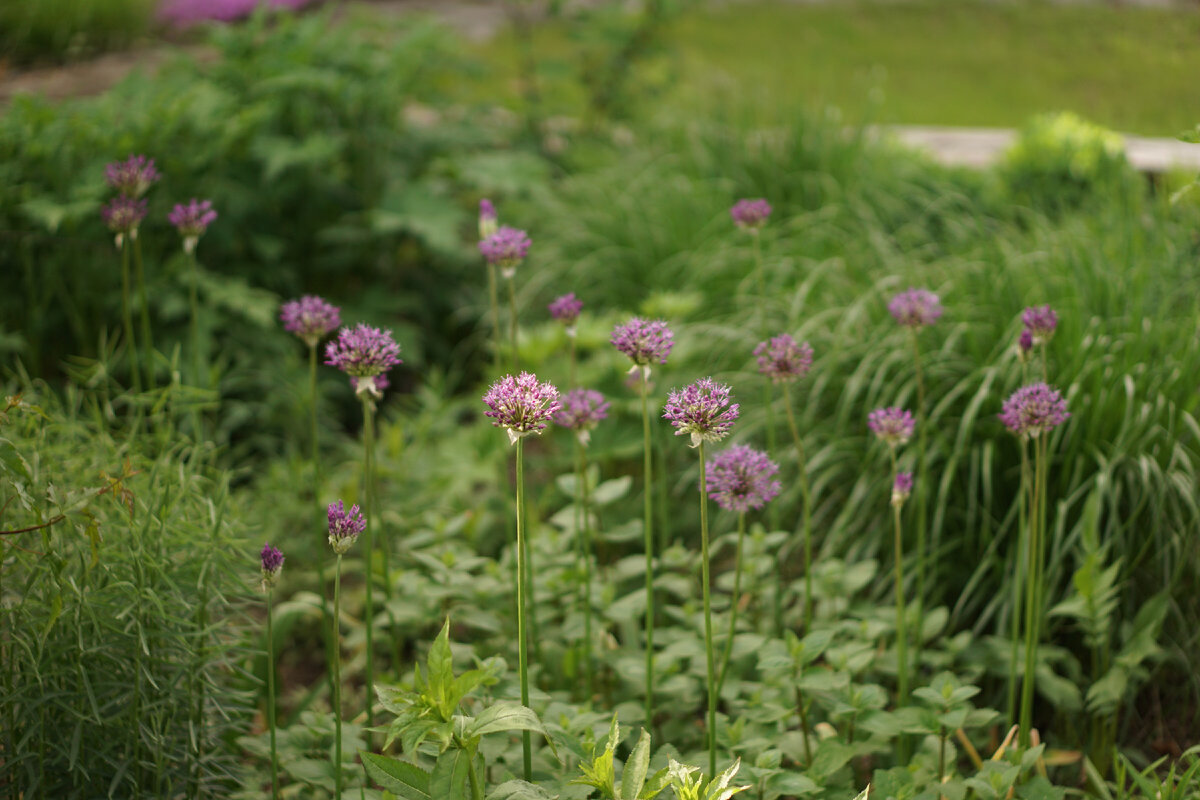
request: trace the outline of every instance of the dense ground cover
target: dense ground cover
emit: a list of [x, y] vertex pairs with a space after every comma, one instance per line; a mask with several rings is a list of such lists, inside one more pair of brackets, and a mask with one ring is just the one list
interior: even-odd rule
[[[734, 109], [717, 120], [644, 115], [615, 136], [560, 127], [534, 143], [522, 121], [492, 106], [448, 104], [437, 91], [460, 66], [444, 38], [424, 26], [330, 28], [319, 18], [220, 33], [223, 59], [210, 67], [181, 62], [155, 80], [135, 79], [109, 96], [58, 108], [23, 101], [0, 117], [2, 273], [14, 283], [2, 306], [12, 402], [2, 418], [4, 693], [0, 787], [13, 796], [264, 796], [271, 781], [264, 620], [257, 551], [267, 539], [287, 558], [270, 594], [280, 779], [285, 797], [328, 797], [335, 789], [334, 741], [341, 721], [346, 795], [425, 797], [703, 797], [679, 762], [712, 774], [740, 764], [729, 780], [758, 797], [922, 797], [1062, 797], [1066, 788], [1108, 798], [1194, 794], [1197, 708], [1198, 481], [1196, 207], [1157, 196], [1087, 131], [1037, 144], [996, 174], [951, 171], [846, 128], [836, 115]], [[731, 386], [740, 410], [730, 441], [769, 450], [782, 490], [737, 536], [739, 514], [710, 508], [716, 663], [729, 643], [728, 673], [717, 695], [717, 770], [711, 770], [698, 457], [659, 415], [669, 392], [709, 375]], [[996, 417], [1009, 393], [1044, 370], [1072, 413], [1048, 438], [1043, 623], [1033, 715], [1044, 749], [1005, 738], [1018, 711], [1009, 696], [1021, 558], [1021, 448]], [[581, 481], [575, 437], [556, 427], [523, 440], [531, 712], [520, 708], [513, 446], [484, 416], [480, 395], [516, 358], [545, 381], [600, 389], [612, 406], [591, 434]], [[281, 301], [316, 291], [341, 307], [341, 319], [390, 327], [402, 356], [367, 437], [361, 400], [332, 366], [317, 370], [316, 427], [311, 427], [306, 350], [276, 319]], [[100, 220], [105, 165], [133, 151], [150, 153], [163, 173], [138, 236], [145, 255], [153, 355], [137, 392], [123, 316], [120, 255]], [[485, 194], [534, 241], [511, 286], [520, 325], [514, 354], [505, 309], [494, 348], [486, 268], [476, 250], [477, 201]], [[920, 434], [899, 456], [918, 483], [901, 509], [904, 614], [897, 618], [891, 463], [866, 425], [869, 411], [892, 404], [918, 410]], [[676, 344], [649, 376], [651, 479], [647, 490], [639, 387], [608, 337], [633, 314], [666, 319]], [[790, 389], [804, 458], [788, 433], [780, 387], [770, 395], [752, 351], [767, 336], [785, 332], [813, 346], [812, 370]], [[336, 616], [325, 506], [362, 503], [374, 527], [340, 561]], [[653, 718], [646, 718], [644, 515], [650, 510], [657, 604]], [[191, 260], [165, 220], [168, 207], [197, 194], [219, 210]], [[890, 299], [912, 285], [938, 293], [944, 315], [915, 335], [887, 313]], [[1017, 346], [1022, 308], [1047, 303], [1059, 312], [1054, 338], [1025, 362]], [[728, 209], [738, 197], [766, 197], [774, 210], [757, 236], [735, 227]], [[573, 340], [545, 307], [567, 291], [586, 303]], [[812, 492], [813, 580], [804, 579], [804, 475]], [[1182, 787], [1161, 788], [1160, 754], [1193, 771]], [[530, 785], [519, 731], [533, 732]], [[364, 440], [373, 442], [372, 481], [364, 479]]]

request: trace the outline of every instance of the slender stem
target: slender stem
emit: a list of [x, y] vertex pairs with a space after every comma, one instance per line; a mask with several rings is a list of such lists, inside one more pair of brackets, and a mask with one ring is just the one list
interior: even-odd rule
[[488, 273], [489, 295], [492, 321], [493, 361], [496, 372], [500, 372], [500, 365], [501, 353], [503, 348], [502, 341], [501, 325], [497, 285], [497, 271], [494, 264], [488, 261], [487, 266]]
[[716, 691], [719, 696], [724, 684], [730, 662], [741, 594], [741, 584], [744, 540], [746, 528], [745, 512], [741, 512], [738, 517], [738, 534], [736, 548], [734, 586], [731, 601], [728, 634], [725, 641], [718, 677]]
[[576, 337], [573, 332], [568, 334], [569, 342], [569, 388], [575, 388], [577, 384], [577, 356]]
[[1025, 662], [1022, 684], [1021, 705], [1019, 721], [1019, 745], [1027, 749], [1031, 743], [1033, 693], [1036, 668], [1036, 653], [1038, 641], [1038, 583], [1040, 579], [1040, 568], [1037, 562], [1042, 549], [1040, 544], [1042, 521], [1040, 511], [1044, 463], [1043, 465], [1041, 442], [1034, 439], [1034, 473], [1033, 490], [1031, 494], [1030, 533], [1027, 551], [1028, 558], [1025, 618]]
[[333, 674], [333, 710], [335, 721], [335, 773], [336, 797], [341, 799], [343, 785], [342, 762], [342, 715], [340, 669], [341, 654], [340, 647], [340, 583], [342, 556], [339, 552], [336, 558], [334, 589], [334, 622], [333, 627], [334, 657], [332, 662]]
[[[517, 548], [518, 640], [519, 673], [521, 698], [522, 705], [529, 707], [529, 695], [527, 640], [525, 629], [526, 595], [525, 577], [527, 556], [523, 522], [524, 496], [523, 438], [516, 441], [516, 526]], [[531, 735], [529, 731], [524, 731], [522, 735], [523, 769], [524, 780], [532, 782], [532, 754]]]
[[712, 625], [708, 525], [706, 485], [706, 467], [703, 440], [698, 445], [700, 472], [699, 486], [700, 496], [702, 593], [705, 624], [705, 641], [708, 691], [708, 718], [709, 774], [710, 779], [716, 776], [716, 714], [717, 694]]
[[648, 380], [645, 367], [641, 367], [641, 392], [644, 444], [644, 478], [645, 482], [644, 519], [646, 607], [646, 639], [645, 668], [646, 672], [645, 717], [647, 728], [653, 725], [654, 697], [654, 560], [654, 554], [652, 524], [652, 448], [648, 398]]
[[813, 613], [812, 584], [811, 499], [810, 485], [807, 471], [805, 449], [795, 418], [791, 400], [789, 383], [785, 382], [783, 386], [784, 398], [788, 424], [797, 453], [798, 473], [803, 503], [802, 514], [802, 529], [804, 552], [805, 590], [804, 615], [806, 632], [811, 628]]
[[515, 277], [506, 279], [508, 289], [510, 326], [509, 327], [512, 369], [516, 371], [519, 367], [518, 340], [518, 320], [515, 290]]
[[901, 504], [893, 504], [895, 577], [895, 588], [897, 644], [898, 682], [897, 707], [902, 707], [906, 704], [908, 696], [908, 668], [906, 619], [903, 583], [903, 550], [901, 516]]
[[916, 560], [916, 615], [915, 662], [919, 670], [921, 662], [921, 651], [923, 646], [926, 556], [928, 478], [926, 461], [927, 439], [926, 408], [926, 391], [917, 328], [910, 328], [918, 398], [916, 419], [917, 431], [917, 456], [915, 497], [917, 517]]
[[266, 595], [267, 619], [267, 705], [268, 723], [270, 735], [270, 752], [272, 783], [272, 798], [278, 798], [279, 785], [278, 778], [278, 762], [276, 736], [275, 664], [272, 618], [271, 592], [268, 588]]
[[374, 526], [375, 510], [373, 505], [374, 465], [374, 413], [370, 399], [364, 396], [363, 402], [365, 463], [364, 468], [365, 544], [364, 556], [366, 645], [365, 682], [365, 693], [367, 728], [373, 727], [374, 656], [375, 656], [373, 633], [374, 622], [373, 565], [375, 552], [374, 539]]
[[581, 450], [582, 500], [585, 600], [584, 606], [586, 683], [589, 703], [594, 695], [594, 669], [592, 627], [592, 564], [593, 558], [590, 521], [590, 489], [588, 475], [588, 463], [586, 445]]
[[[318, 414], [317, 343], [309, 344], [309, 396], [311, 457], [313, 470], [313, 481], [312, 492], [316, 510], [316, 523], [318, 528], [324, 525], [326, 512], [321, 503], [323, 480], [319, 433]], [[330, 612], [326, 600], [327, 582], [323, 559], [317, 559], [317, 573], [321, 603], [321, 636], [327, 664], [336, 656], [332, 645]], [[332, 693], [334, 683], [331, 673], [326, 669], [326, 680]]]
[[154, 359], [154, 352], [150, 322], [148, 296], [145, 279], [144, 268], [140, 238], [135, 237], [132, 242], [140, 310], [141, 336], [141, 344], [144, 349], [143, 367], [146, 371], [146, 387], [154, 391], [156, 382]]
[[136, 393], [141, 391], [141, 380], [139, 358], [131, 308], [130, 263], [130, 253], [129, 234], [122, 238], [121, 250], [122, 286], [122, 308], [124, 331], [130, 359], [132, 384]]
[[796, 704], [801, 726], [802, 737], [806, 761], [806, 766], [810, 766], [813, 758], [811, 748], [809, 736], [809, 726], [807, 716], [807, 712], [798, 677], [797, 677], [795, 689]]
[[1043, 382], [1048, 384], [1048, 363], [1047, 342], [1043, 341], [1041, 344], [1041, 364], [1042, 368]]
[[464, 741], [459, 737], [455, 735], [454, 739], [457, 746], [465, 752], [468, 757], [467, 769], [468, 779], [471, 795], [471, 800], [483, 800], [484, 795], [475, 766], [475, 757], [476, 753], [466, 747]]
[[[946, 753], [946, 742], [947, 736], [945, 727], [941, 725], [939, 733], [940, 742], [939, 751], [939, 756], [938, 779], [939, 786], [944, 782]], [[939, 798], [945, 797], [939, 793]]]
[[[582, 443], [575, 437], [574, 489], [573, 512], [573, 541], [578, 571], [583, 574], [585, 560], [582, 529], [583, 525], [582, 489], [581, 482], [583, 478], [582, 455]], [[585, 653], [589, 646], [586, 630], [577, 644], [577, 674], [586, 658]], [[584, 614], [585, 590], [582, 579], [576, 584], [576, 606], [580, 614]]]
[[[189, 294], [190, 320], [189, 326], [191, 383], [195, 386], [201, 386], [201, 373], [198, 290], [199, 276], [197, 260], [194, 251], [186, 253], [190, 269]], [[203, 435], [202, 430], [202, 417], [198, 407], [193, 406], [192, 415], [193, 435], [199, 443]]]
[[[759, 296], [757, 305], [759, 310], [759, 332], [764, 342], [769, 337], [768, 322], [766, 308], [767, 292], [766, 288], [765, 269], [759, 232], [755, 229], [751, 231]], [[774, 417], [774, 400], [773, 385], [771, 381], [765, 381], [763, 388], [763, 402], [766, 418], [766, 434], [768, 453], [776, 454], [777, 435]], [[778, 507], [773, 503], [768, 510], [768, 519], [771, 530], [779, 529]], [[776, 635], [779, 635], [780, 620], [776, 619]]]
[[1028, 453], [1026, 443], [1023, 439], [1019, 443], [1021, 455], [1021, 485], [1018, 497], [1019, 511], [1019, 527], [1017, 541], [1017, 549], [1013, 561], [1013, 574], [1011, 622], [1011, 642], [1008, 683], [1007, 718], [1010, 726], [1017, 723], [1017, 715], [1019, 691], [1018, 666], [1020, 662], [1020, 636], [1023, 586], [1026, 566], [1022, 558], [1024, 554], [1030, 529], [1029, 516], [1031, 512], [1030, 496], [1032, 492]]

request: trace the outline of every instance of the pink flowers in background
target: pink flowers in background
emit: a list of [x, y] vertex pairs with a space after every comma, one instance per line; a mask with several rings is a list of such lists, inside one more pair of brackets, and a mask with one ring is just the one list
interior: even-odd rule
[[314, 347], [323, 337], [335, 330], [341, 325], [340, 308], [329, 303], [319, 296], [307, 295], [295, 300], [282, 304], [280, 315], [285, 330], [296, 335], [310, 347]]
[[185, 26], [208, 21], [228, 22], [248, 17], [261, 5], [273, 10], [297, 10], [303, 7], [314, 4], [318, 0], [164, 0], [158, 13], [159, 19], [180, 26]]
[[610, 341], [616, 349], [630, 358], [634, 366], [630, 371], [634, 372], [638, 367], [642, 367], [645, 374], [649, 374], [649, 365], [654, 362], [665, 364], [674, 344], [672, 332], [665, 321], [659, 320], [651, 321], [635, 317], [624, 324], [615, 326]]
[[776, 383], [794, 381], [804, 376], [810, 370], [813, 360], [813, 351], [807, 342], [798, 343], [789, 334], [782, 334], [757, 345], [753, 352], [757, 360], [759, 372], [770, 377]]
[[118, 247], [120, 246], [122, 237], [127, 234], [136, 237], [138, 227], [147, 214], [147, 204], [145, 200], [135, 198], [125, 195], [119, 195], [101, 208], [101, 216], [105, 223], [117, 236]]
[[563, 324], [566, 328], [568, 335], [573, 336], [575, 332], [575, 326], [583, 307], [583, 303], [573, 292], [558, 297], [547, 306], [552, 317]]
[[162, 176], [156, 169], [154, 160], [142, 155], [130, 155], [125, 162], [114, 162], [106, 165], [105, 178], [109, 186], [125, 196], [136, 198], [141, 197]]
[[913, 474], [910, 472], [900, 472], [895, 475], [891, 500], [892, 505], [902, 505], [908, 498], [911, 494], [913, 486]]
[[492, 202], [485, 198], [480, 200], [479, 207], [478, 228], [479, 237], [481, 241], [487, 239], [497, 232], [498, 216], [497, 212]]
[[531, 241], [525, 231], [502, 225], [495, 233], [482, 240], [478, 246], [480, 252], [490, 264], [500, 267], [502, 276], [511, 279], [515, 274], [515, 269], [527, 256]]
[[609, 405], [600, 392], [594, 390], [578, 388], [570, 391], [563, 397], [561, 407], [554, 415], [554, 420], [558, 425], [574, 431], [582, 444], [586, 445], [590, 438], [590, 432], [602, 420], [606, 418]]
[[898, 294], [890, 301], [888, 307], [889, 311], [898, 323], [903, 327], [917, 328], [932, 325], [942, 316], [943, 310], [939, 297], [930, 291], [923, 289], [912, 288]]
[[1057, 390], [1041, 382], [1019, 388], [1004, 402], [999, 418], [1009, 431], [1022, 438], [1031, 438], [1050, 431], [1061, 424], [1070, 416], [1065, 400]]
[[724, 510], [743, 512], [760, 508], [778, 495], [782, 484], [774, 477], [780, 468], [763, 452], [744, 445], [735, 445], [713, 456], [708, 472], [706, 490], [712, 500]]
[[328, 343], [326, 347], [326, 364], [337, 367], [351, 377], [357, 394], [369, 393], [376, 397], [380, 393], [379, 378], [383, 373], [402, 362], [399, 356], [400, 347], [394, 340], [390, 331], [383, 330], [360, 323], [352, 328], [348, 327], [340, 329], [337, 339]]
[[911, 438], [915, 429], [915, 419], [910, 411], [897, 407], [888, 407], [874, 410], [868, 416], [868, 427], [879, 439], [892, 448], [907, 443]]
[[1028, 307], [1023, 312], [1021, 318], [1025, 328], [1022, 339], [1027, 331], [1031, 344], [1042, 344], [1050, 340], [1055, 332], [1058, 320], [1056, 312], [1048, 305], [1036, 307]]
[[711, 378], [703, 378], [680, 391], [671, 391], [662, 416], [676, 428], [676, 435], [690, 435], [692, 448], [702, 443], [719, 441], [727, 436], [739, 415], [739, 404], [732, 403], [731, 388], [727, 385], [718, 383]]
[[212, 224], [217, 218], [217, 212], [213, 210], [211, 201], [207, 200], [201, 201], [193, 198], [186, 204], [176, 204], [168, 216], [168, 221], [175, 227], [182, 238], [184, 250], [189, 254], [193, 253], [200, 237], [206, 232], [208, 226]]
[[764, 199], [751, 199], [745, 198], [737, 201], [730, 211], [730, 216], [737, 227], [752, 232], [757, 232], [766, 222], [772, 211], [770, 204]]
[[482, 398], [488, 409], [484, 415], [491, 418], [493, 426], [505, 428], [511, 444], [515, 444], [519, 439], [530, 434], [539, 434], [544, 431], [553, 417], [562, 407], [557, 388], [548, 382], [540, 382], [533, 373], [524, 372], [517, 376], [507, 375], [494, 383]]
[[339, 500], [327, 506], [328, 533], [328, 542], [338, 555], [344, 555], [355, 542], [366, 527], [366, 520], [357, 504], [346, 510], [342, 501]]
[[275, 583], [282, 568], [285, 559], [281, 551], [269, 543], [265, 543], [260, 553], [261, 565], [261, 584], [264, 591], [272, 587]]

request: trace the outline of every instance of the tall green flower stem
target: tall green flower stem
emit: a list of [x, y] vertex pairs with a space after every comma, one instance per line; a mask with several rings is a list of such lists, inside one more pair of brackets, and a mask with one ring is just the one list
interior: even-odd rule
[[[200, 345], [198, 287], [199, 281], [199, 269], [194, 250], [185, 248], [189, 265], [189, 291], [190, 325], [189, 323], [191, 381], [193, 386], [200, 386], [202, 377]], [[193, 434], [199, 442], [202, 436], [202, 419], [199, 409], [193, 405]]]
[[334, 591], [334, 615], [333, 633], [334, 657], [332, 661], [333, 681], [333, 701], [332, 705], [335, 723], [335, 775], [336, 797], [341, 799], [343, 788], [342, 757], [342, 716], [340, 666], [341, 659], [340, 638], [340, 584], [342, 556], [339, 552], [336, 557]]
[[[521, 698], [522, 705], [529, 707], [530, 700], [529, 693], [527, 638], [525, 629], [527, 552], [524, 531], [524, 486], [523, 439], [519, 437], [516, 441], [516, 505], [517, 595], [518, 661]], [[523, 773], [525, 782], [532, 782], [532, 741], [530, 731], [524, 730], [522, 735]]]
[[588, 703], [592, 700], [595, 692], [592, 629], [592, 549], [590, 533], [589, 484], [587, 473], [588, 468], [586, 446], [577, 439], [576, 446], [577, 455], [576, 464], [576, 491], [577, 513], [576, 535], [579, 540], [583, 570], [582, 602], [584, 619], [584, 630], [582, 647], [586, 689]]
[[916, 571], [916, 635], [914, 644], [916, 665], [920, 668], [923, 637], [923, 623], [924, 619], [927, 519], [927, 438], [925, 386], [917, 328], [910, 329], [918, 397], [916, 410], [917, 444], [916, 480], [914, 489], [917, 508]]
[[716, 726], [717, 678], [715, 669], [711, 605], [709, 543], [706, 484], [706, 467], [703, 440], [698, 445], [700, 476], [699, 482], [701, 514], [701, 570], [703, 605], [705, 624], [705, 639], [708, 700], [707, 719], [709, 754], [709, 770], [708, 774], [711, 778], [716, 776]]
[[146, 287], [143, 257], [139, 238], [134, 237], [132, 242], [136, 276], [141, 329], [141, 344], [144, 349], [143, 366], [146, 371], [146, 387], [153, 391], [156, 387], [156, 381], [154, 361], [154, 351], [150, 321], [148, 295]]
[[272, 617], [271, 589], [267, 587], [266, 594], [267, 677], [267, 710], [270, 741], [270, 753], [272, 784], [272, 797], [277, 800], [279, 788], [278, 773], [278, 762], [276, 736], [275, 662]]
[[1026, 547], [1027, 565], [1025, 605], [1025, 660], [1023, 676], [1019, 722], [1019, 745], [1027, 749], [1031, 744], [1033, 699], [1044, 592], [1043, 583], [1045, 502], [1047, 475], [1047, 435], [1043, 433], [1033, 437], [1034, 462], [1032, 491], [1030, 496], [1029, 535]]
[[1020, 440], [1021, 460], [1021, 487], [1019, 495], [1019, 516], [1020, 526], [1018, 534], [1017, 550], [1013, 562], [1013, 568], [1011, 626], [1011, 644], [1008, 681], [1007, 718], [1010, 726], [1017, 723], [1017, 715], [1019, 691], [1020, 637], [1023, 587], [1025, 566], [1023, 559], [1029, 533], [1032, 485], [1028, 452], [1025, 440]]
[[[309, 347], [309, 396], [311, 457], [313, 466], [313, 484], [312, 491], [317, 514], [317, 525], [325, 524], [325, 510], [321, 502], [323, 478], [321, 465], [318, 417], [317, 343], [313, 342]], [[331, 622], [328, 607], [325, 601], [325, 594], [327, 583], [323, 560], [317, 559], [317, 571], [321, 597], [322, 639], [327, 661], [336, 656], [332, 646], [331, 633]], [[333, 684], [331, 675], [327, 672], [327, 680], [332, 692]]]
[[[796, 421], [790, 395], [789, 382], [783, 382], [783, 393], [788, 424], [797, 454], [797, 466], [803, 506], [801, 523], [804, 554], [805, 588], [804, 609], [805, 632], [811, 628], [813, 614], [812, 553], [811, 518], [812, 513], [810, 484], [807, 472], [805, 449]], [[777, 596], [781, 596], [781, 592], [777, 592]]]
[[515, 373], [519, 366], [519, 358], [517, 345], [518, 341], [518, 320], [515, 289], [515, 277], [506, 278], [508, 289], [510, 325], [509, 330], [512, 369]]
[[[898, 689], [897, 707], [905, 706], [908, 698], [908, 668], [906, 614], [903, 581], [903, 545], [901, 516], [902, 504], [893, 499], [894, 541], [894, 569], [896, 616]], [[892, 476], [898, 475], [898, 466], [894, 449], [892, 449]]]
[[645, 668], [646, 672], [645, 719], [647, 728], [653, 725], [654, 699], [654, 619], [655, 613], [654, 590], [654, 550], [652, 524], [653, 508], [652, 485], [652, 447], [648, 395], [648, 366], [641, 366], [641, 401], [643, 421], [645, 490], [644, 495], [644, 526], [646, 609], [646, 639]]
[[489, 293], [492, 322], [493, 361], [497, 373], [501, 369], [500, 365], [501, 355], [503, 349], [497, 281], [497, 271], [494, 264], [487, 262]]
[[133, 389], [139, 393], [141, 389], [141, 370], [132, 314], [130, 266], [130, 234], [126, 234], [122, 239], [121, 247], [122, 275], [122, 310], [124, 331], [130, 359]]
[[734, 574], [734, 584], [731, 602], [728, 632], [725, 641], [716, 687], [716, 692], [718, 696], [722, 690], [730, 662], [741, 595], [741, 586], [744, 540], [746, 528], [746, 516], [743, 511], [738, 517], [738, 530], [735, 559]]
[[[759, 295], [759, 320], [760, 336], [764, 342], [769, 338], [768, 324], [766, 308], [767, 292], [764, 263], [759, 230], [751, 230]], [[775, 455], [777, 442], [774, 415], [774, 397], [772, 381], [764, 382], [763, 395], [763, 403], [766, 415], [766, 435], [768, 452]], [[779, 529], [778, 510], [776, 504], [772, 504], [768, 510], [768, 520], [772, 530]], [[781, 620], [776, 618], [776, 635], [780, 634]]]
[[569, 388], [575, 388], [577, 383], [577, 357], [576, 334], [572, 331], [567, 333], [569, 341]]
[[[363, 400], [365, 461], [364, 468], [364, 507], [366, 521], [365, 534], [365, 605], [366, 663], [365, 667], [367, 728], [373, 727], [374, 657], [373, 635], [374, 621], [373, 577], [374, 545], [374, 466], [375, 456], [374, 409], [370, 398], [364, 394]], [[385, 579], [390, 586], [390, 578], [387, 574], [385, 554]]]

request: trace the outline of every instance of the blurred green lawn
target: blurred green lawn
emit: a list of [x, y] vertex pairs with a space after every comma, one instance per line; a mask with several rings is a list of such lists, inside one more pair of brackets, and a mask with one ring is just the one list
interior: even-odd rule
[[[714, 103], [736, 101], [786, 113], [798, 104], [838, 106], [851, 118], [896, 123], [1018, 127], [1035, 113], [1069, 109], [1117, 130], [1170, 137], [1200, 122], [1197, 82], [1200, 71], [1200, 9], [1161, 9], [966, 0], [875, 2], [741, 2], [689, 11], [670, 28], [674, 81], [656, 99], [680, 111], [712, 111]], [[538, 33], [537, 49], [541, 58], [570, 60], [571, 45], [561, 32], [549, 26]], [[482, 47], [493, 63], [504, 64], [493, 78], [511, 78], [515, 47], [507, 36]]]

